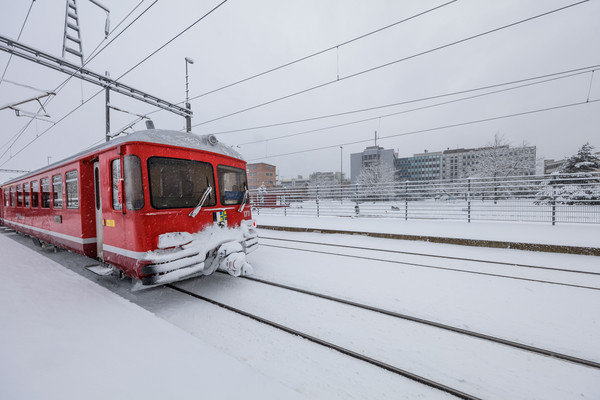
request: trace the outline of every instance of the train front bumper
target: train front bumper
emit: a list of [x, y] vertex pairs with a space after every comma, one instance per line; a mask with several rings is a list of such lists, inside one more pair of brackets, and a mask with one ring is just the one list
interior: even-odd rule
[[218, 269], [229, 273], [234, 276], [252, 275], [253, 269], [246, 261], [246, 255], [258, 248], [258, 235], [253, 221], [243, 221], [239, 227], [233, 228], [210, 227], [196, 234], [192, 234], [185, 232], [175, 232], [159, 235], [158, 249], [147, 253], [143, 260], [149, 264], [141, 266], [141, 281], [144, 286], [165, 284], [202, 275], [210, 275]]

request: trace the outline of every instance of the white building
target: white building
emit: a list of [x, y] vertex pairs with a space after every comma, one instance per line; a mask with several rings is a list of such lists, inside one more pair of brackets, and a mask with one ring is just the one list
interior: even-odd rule
[[379, 146], [368, 146], [363, 152], [351, 154], [351, 183], [355, 184], [357, 179], [363, 168], [379, 163], [382, 164], [386, 164], [393, 170], [395, 171], [397, 155], [392, 149], [385, 149]]

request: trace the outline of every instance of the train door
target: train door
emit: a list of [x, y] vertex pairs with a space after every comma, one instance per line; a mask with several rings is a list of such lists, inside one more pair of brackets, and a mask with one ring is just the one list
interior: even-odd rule
[[103, 260], [103, 223], [104, 223], [102, 211], [102, 207], [100, 179], [100, 171], [99, 162], [95, 161], [94, 164], [94, 182], [95, 204], [96, 235], [97, 245], [97, 257]]

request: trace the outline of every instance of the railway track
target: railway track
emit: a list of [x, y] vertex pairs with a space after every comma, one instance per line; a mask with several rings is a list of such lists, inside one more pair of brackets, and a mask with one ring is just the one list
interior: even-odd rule
[[[359, 350], [352, 344], [340, 342], [336, 339], [306, 330], [302, 325], [297, 325], [293, 329], [294, 323], [284, 322], [277, 317], [273, 317], [245, 306], [240, 307], [237, 302], [233, 302], [227, 297], [223, 298], [218, 294], [223, 294], [223, 288], [228, 288], [225, 292], [235, 293], [237, 289], [242, 289], [247, 286], [238, 286], [247, 281], [254, 283], [273, 286], [275, 290], [289, 290], [322, 299], [332, 301], [375, 313], [437, 328], [469, 337], [483, 339], [475, 342], [492, 341], [524, 351], [528, 351], [538, 355], [556, 359], [556, 363], [566, 361], [577, 365], [591, 371], [597, 371], [600, 367], [599, 363], [508, 341], [500, 338], [493, 338], [489, 336], [419, 318], [392, 312], [367, 305], [309, 291], [257, 278], [233, 279], [224, 274], [219, 274], [217, 282], [211, 285], [208, 279], [200, 284], [201, 291], [195, 290], [192, 282], [171, 285], [160, 290], [172, 290], [183, 295], [193, 297], [263, 323], [287, 333], [292, 334], [351, 357], [366, 363], [459, 398], [466, 399], [487, 398], [486, 394], [479, 391], [474, 391], [468, 386], [441, 378], [437, 374], [411, 368], [413, 364], [397, 364], [394, 358], [388, 358], [382, 353], [368, 351], [363, 354], [364, 350]], [[262, 292], [261, 286], [255, 286], [254, 293]], [[411, 365], [407, 371], [394, 365], [406, 366]], [[215, 287], [216, 291], [206, 290], [211, 287]], [[505, 352], [500, 347], [496, 346], [499, 352]], [[482, 377], [489, 376], [482, 371]], [[46, 254], [52, 258], [53, 253]], [[475, 392], [475, 396], [467, 392]], [[454, 370], [445, 368], [449, 372]], [[436, 382], [439, 378], [443, 382]], [[482, 357], [491, 356], [482, 354]], [[470, 343], [469, 339], [464, 343]]]
[[[462, 399], [475, 399], [479, 397], [407, 370], [395, 366], [388, 363], [320, 338], [312, 334], [307, 333], [301, 329], [294, 328], [264, 317], [257, 313], [244, 310], [238, 307], [185, 288], [180, 284], [169, 284], [168, 288], [214, 305], [293, 335], [300, 337], [330, 349], [335, 350], [343, 354], [436, 389]], [[493, 336], [467, 330], [408, 315], [397, 313], [371, 306], [282, 284], [251, 277], [244, 277], [242, 279], [326, 300], [399, 319], [463, 335], [468, 337], [486, 341], [516, 349], [594, 369], [600, 369], [600, 363], [516, 342]], [[236, 280], [222, 273], [224, 279]]]
[[417, 323], [453, 332], [507, 346], [558, 359], [567, 361], [584, 366], [600, 369], [600, 363], [532, 346], [464, 329], [441, 323], [391, 311], [323, 294], [318, 293], [295, 287], [248, 276], [242, 278], [256, 282], [304, 294], [339, 303], [378, 313], [392, 317]]
[[449, 260], [453, 260], [483, 263], [513, 267], [518, 267], [552, 271], [569, 272], [594, 275], [600, 276], [600, 271], [597, 272], [559, 268], [536, 265], [517, 263], [513, 263], [489, 260], [461, 257], [423, 253], [378, 248], [327, 243], [321, 242], [316, 242], [304, 240], [288, 239], [277, 237], [262, 236], [261, 234], [260, 239], [291, 242], [297, 243], [319, 245], [361, 250], [378, 251], [386, 253], [401, 254], [405, 255], [420, 256], [430, 258], [436, 258]]
[[540, 279], [536, 279], [503, 274], [471, 270], [453, 267], [447, 267], [438, 265], [414, 262], [394, 260], [380, 257], [375, 257], [312, 249], [306, 249], [297, 247], [278, 245], [265, 243], [264, 240], [305, 244], [323, 247], [329, 247], [364, 251], [406, 255], [429, 258], [453, 260], [458, 261], [464, 261], [472, 263], [478, 263], [536, 270], [543, 270], [564, 273], [600, 277], [600, 272], [567, 269], [525, 264], [520, 264], [478, 259], [460, 257], [437, 255], [386, 249], [374, 248], [300, 240], [269, 237], [260, 236], [261, 246], [315, 253], [374, 261], [388, 262], [416, 267], [450, 271], [508, 279], [520, 280], [525, 281], [600, 291], [600, 287], [591, 286]]
[[257, 315], [226, 304], [182, 288], [173, 284], [166, 285], [166, 286], [181, 293], [210, 303], [272, 327], [297, 336], [330, 349], [335, 350], [343, 354], [378, 367], [422, 384], [452, 395], [458, 398], [468, 400], [480, 400], [480, 398], [443, 384], [405, 370], [337, 345], [301, 331], [286, 326]]

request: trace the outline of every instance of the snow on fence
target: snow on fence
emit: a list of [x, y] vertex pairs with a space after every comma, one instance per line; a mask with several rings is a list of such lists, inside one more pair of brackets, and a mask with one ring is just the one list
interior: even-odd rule
[[379, 184], [339, 184], [314, 186], [262, 188], [249, 192], [254, 213], [269, 215], [338, 216], [345, 217], [391, 217], [403, 219], [444, 219], [472, 221], [504, 221], [566, 223], [581, 223], [600, 224], [600, 173], [572, 174], [562, 174], [539, 176], [522, 176], [462, 179], [451, 181], [398, 182]]

